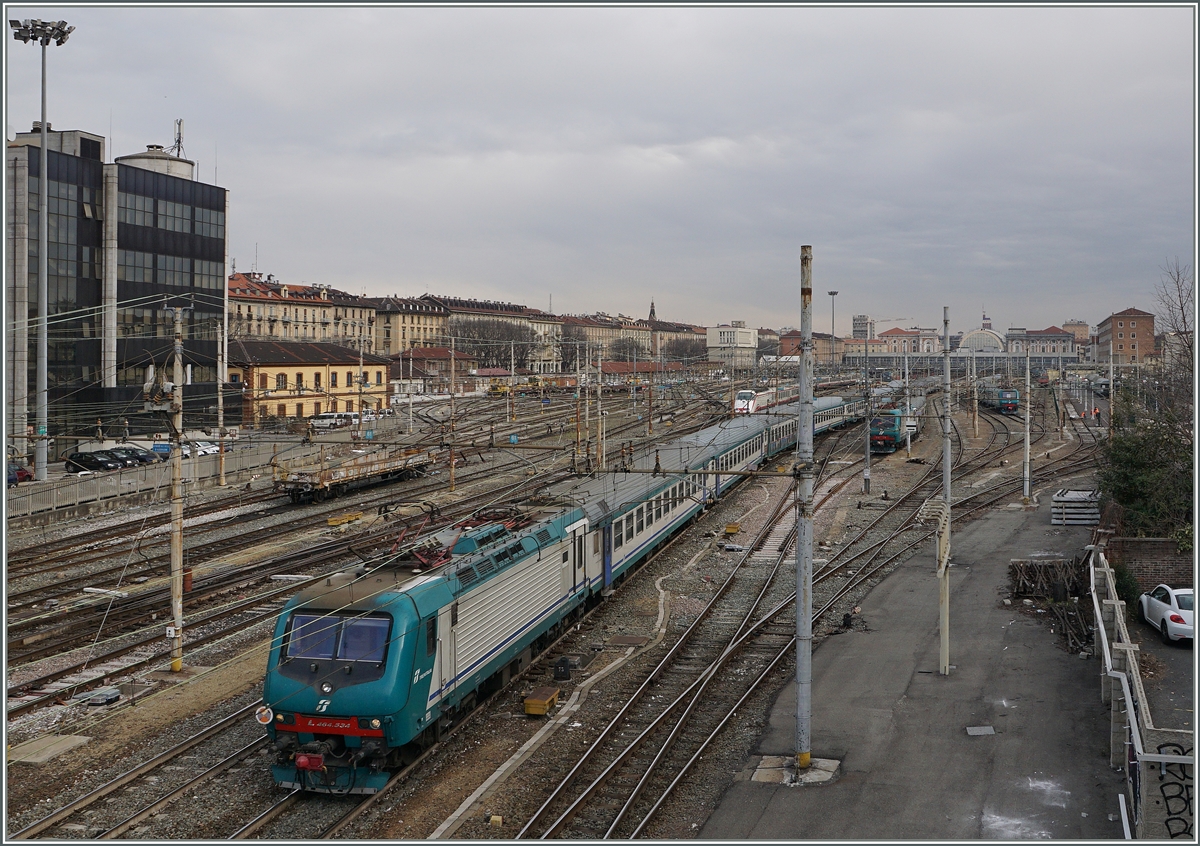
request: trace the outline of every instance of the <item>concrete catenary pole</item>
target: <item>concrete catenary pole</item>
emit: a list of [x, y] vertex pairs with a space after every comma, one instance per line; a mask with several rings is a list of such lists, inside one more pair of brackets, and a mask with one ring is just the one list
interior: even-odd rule
[[225, 442], [226, 433], [224, 425], [223, 396], [223, 386], [226, 374], [225, 359], [224, 328], [223, 323], [217, 323], [217, 329], [219, 337], [217, 350], [219, 358], [217, 372], [217, 417], [219, 456], [218, 460], [219, 478], [219, 486], [226, 486], [225, 463]]
[[171, 394], [172, 429], [171, 436], [171, 456], [172, 460], [171, 491], [170, 578], [171, 606], [173, 629], [171, 633], [171, 672], [181, 672], [183, 664], [183, 536], [182, 457], [183, 407], [183, 377], [182, 308], [176, 306], [173, 310], [174, 330], [174, 355], [173, 388]]
[[812, 610], [813, 522], [813, 380], [814, 374], [812, 328], [812, 246], [801, 246], [801, 356], [799, 380], [800, 405], [797, 438], [797, 467], [799, 479], [796, 554], [797, 721], [796, 765], [798, 770], [807, 769], [811, 763]]
[[[1112, 322], [1112, 318], [1110, 315], [1110, 322], [1109, 391], [1108, 434], [1111, 442], [1114, 430], [1113, 422], [1114, 418], [1113, 414], [1115, 395], [1115, 360], [1113, 352], [1113, 348], [1112, 333], [1113, 329]], [[1098, 409], [1098, 401], [1097, 399], [1094, 407]]]
[[868, 367], [868, 340], [864, 340], [863, 355], [864, 396], [865, 419], [863, 482], [863, 495], [870, 495], [871, 470], [871, 424], [871, 394]]
[[450, 358], [449, 372], [450, 376], [449, 424], [449, 456], [450, 460], [449, 477], [449, 490], [454, 493], [455, 487], [455, 465], [456, 461], [455, 454], [455, 370], [456, 359], [455, 346], [455, 338], [451, 335]]
[[906, 458], [911, 458], [911, 432], [909, 424], [912, 414], [909, 379], [909, 370], [908, 365], [907, 350], [905, 350], [903, 356], [904, 380], [904, 410], [903, 421], [905, 429]]
[[975, 351], [971, 350], [971, 376], [972, 398], [972, 415], [973, 437], [979, 438], [978, 425], [978, 394]]
[[950, 394], [951, 390], [951, 373], [949, 319], [949, 308], [944, 306], [943, 327], [943, 392], [944, 396], [943, 413], [943, 499], [945, 526], [945, 561], [940, 565], [939, 594], [940, 669], [942, 675], [949, 676], [949, 602], [950, 596], [949, 573], [949, 559], [951, 507], [951, 480], [952, 458]]
[[515, 422], [516, 418], [515, 393], [515, 340], [510, 340], [510, 367], [509, 394], [509, 414], [510, 422]]
[[1026, 350], [1025, 375], [1025, 414], [1022, 473], [1023, 487], [1023, 499], [1027, 505], [1031, 495], [1030, 460], [1030, 438], [1032, 398], [1031, 393], [1030, 370], [1030, 357], [1028, 344]]

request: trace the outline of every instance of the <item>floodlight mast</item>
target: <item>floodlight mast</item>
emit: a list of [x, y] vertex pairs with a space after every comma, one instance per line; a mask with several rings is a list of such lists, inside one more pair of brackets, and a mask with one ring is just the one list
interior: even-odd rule
[[46, 48], [52, 40], [61, 47], [76, 27], [67, 25], [66, 21], [44, 22], [39, 19], [18, 21], [9, 20], [15, 39], [28, 44], [32, 41], [41, 45], [41, 144], [39, 156], [39, 190], [37, 322], [34, 473], [35, 480], [42, 481], [47, 480], [48, 394], [48, 186], [49, 177], [48, 148]]

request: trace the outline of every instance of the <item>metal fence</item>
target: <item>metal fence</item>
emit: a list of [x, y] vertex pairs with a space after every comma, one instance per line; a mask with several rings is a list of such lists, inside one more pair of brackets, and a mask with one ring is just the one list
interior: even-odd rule
[[1105, 539], [1102, 535], [1087, 549], [1095, 634], [1095, 648], [1101, 659], [1101, 700], [1110, 708], [1110, 766], [1125, 771], [1125, 792], [1119, 796], [1126, 839], [1159, 839], [1184, 838], [1194, 841], [1194, 737], [1192, 731], [1157, 727], [1154, 723], [1141, 678], [1137, 645], [1130, 637], [1126, 623], [1125, 603], [1118, 598], [1114, 573], [1104, 555]]
[[[80, 476], [68, 474], [39, 483], [31, 482], [7, 490], [7, 513], [9, 518], [18, 518], [133, 495], [147, 495], [154, 500], [170, 498], [171, 462], [160, 463]], [[270, 463], [278, 450], [271, 444], [252, 444], [248, 446], [237, 445], [225, 454], [225, 472], [227, 484], [243, 484], [256, 474], [271, 473]], [[219, 455], [215, 454], [183, 459], [184, 492], [215, 486], [219, 479]], [[306, 453], [315, 449], [309, 445], [287, 447], [288, 454]]]

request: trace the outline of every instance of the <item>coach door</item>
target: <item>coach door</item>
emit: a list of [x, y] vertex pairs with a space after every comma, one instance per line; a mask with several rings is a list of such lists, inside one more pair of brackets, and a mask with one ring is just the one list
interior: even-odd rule
[[607, 588], [611, 585], [612, 579], [612, 524], [604, 526], [603, 533], [602, 553], [603, 555], [603, 586]]
[[586, 586], [586, 575], [584, 551], [584, 541], [587, 529], [586, 520], [581, 520], [565, 528], [567, 535], [567, 541], [563, 548], [562, 558], [563, 564], [563, 584], [568, 596], [572, 596]]

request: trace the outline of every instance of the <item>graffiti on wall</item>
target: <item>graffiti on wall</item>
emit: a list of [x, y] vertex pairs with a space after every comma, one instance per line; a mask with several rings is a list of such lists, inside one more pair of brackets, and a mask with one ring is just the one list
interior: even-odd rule
[[[1165, 813], [1164, 825], [1167, 837], [1193, 839], [1194, 821], [1194, 768], [1191, 764], [1172, 763], [1159, 765], [1159, 790]], [[1168, 755], [1191, 756], [1193, 750], [1178, 743], [1163, 743], [1157, 747], [1158, 754]]]

